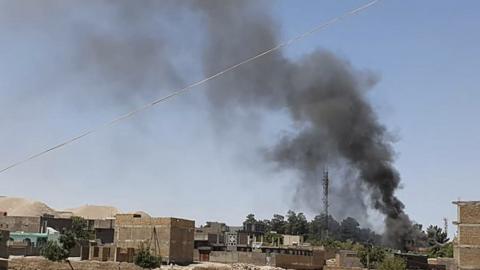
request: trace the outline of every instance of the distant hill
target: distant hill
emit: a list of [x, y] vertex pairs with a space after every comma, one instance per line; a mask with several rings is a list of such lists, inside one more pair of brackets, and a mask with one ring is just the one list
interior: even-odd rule
[[114, 218], [116, 214], [121, 213], [117, 208], [110, 206], [87, 205], [86, 205], [76, 208], [66, 209], [66, 211], [68, 211], [72, 212], [74, 216], [79, 216], [88, 219], [99, 219]]
[[56, 211], [44, 203], [23, 198], [13, 197], [0, 197], [0, 211], [7, 212], [8, 215], [13, 216], [31, 216], [35, 217], [37, 216], [41, 216], [45, 214], [56, 215]]
[[[68, 218], [72, 216], [78, 216], [87, 219], [103, 219], [114, 218], [116, 214], [123, 213], [117, 208], [112, 206], [94, 205], [86, 205], [75, 208], [71, 208], [63, 210], [55, 210], [43, 202], [31, 200], [24, 198], [14, 197], [0, 196], [0, 212], [7, 212], [7, 215], [12, 216], [28, 216], [37, 217], [46, 214], [61, 218]], [[148, 216], [148, 214], [142, 211], [133, 212]]]

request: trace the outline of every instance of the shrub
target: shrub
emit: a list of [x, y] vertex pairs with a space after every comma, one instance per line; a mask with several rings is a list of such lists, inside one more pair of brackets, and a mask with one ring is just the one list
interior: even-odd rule
[[453, 246], [452, 242], [451, 242], [442, 246], [436, 245], [438, 246], [431, 247], [428, 255], [430, 258], [445, 257], [453, 257]]
[[69, 255], [69, 251], [65, 249], [55, 241], [48, 241], [46, 245], [42, 248], [41, 253], [41, 255], [51, 261], [62, 261], [67, 259]]
[[361, 263], [365, 266], [363, 267], [376, 268], [383, 261], [386, 255], [386, 253], [384, 249], [380, 247], [370, 246], [365, 246], [367, 247], [362, 247], [357, 250], [358, 256], [360, 257]]
[[151, 253], [149, 248], [147, 248], [141, 247], [141, 248], [138, 253], [135, 257], [135, 264], [143, 268], [153, 269], [154, 268], [158, 268], [161, 264], [161, 258], [152, 254]]
[[405, 270], [406, 268], [406, 263], [404, 259], [398, 257], [392, 256], [393, 257], [389, 257], [385, 258], [380, 264], [379, 263], [378, 270]]

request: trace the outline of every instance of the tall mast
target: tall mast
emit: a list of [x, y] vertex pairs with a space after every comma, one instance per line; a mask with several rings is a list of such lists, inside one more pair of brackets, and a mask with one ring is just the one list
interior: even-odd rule
[[329, 182], [328, 169], [329, 168], [325, 167], [323, 173], [323, 196], [324, 216], [325, 219], [324, 222], [325, 227], [324, 238], [328, 238], [329, 229], [329, 214], [328, 210], [329, 204], [328, 198], [329, 190]]

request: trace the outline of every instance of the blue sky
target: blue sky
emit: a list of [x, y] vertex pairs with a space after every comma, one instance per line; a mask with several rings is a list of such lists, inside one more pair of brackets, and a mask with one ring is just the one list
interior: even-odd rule
[[[480, 38], [478, 31], [480, 24], [476, 11], [480, 5], [477, 1], [382, 1], [378, 5], [364, 13], [330, 28], [289, 50], [290, 55], [296, 56], [320, 46], [333, 50], [351, 61], [355, 66], [370, 69], [381, 75], [381, 80], [370, 96], [380, 118], [399, 139], [395, 146], [398, 156], [396, 164], [402, 176], [403, 188], [398, 194], [405, 203], [407, 211], [414, 219], [422, 223], [440, 224], [443, 216], [453, 221], [456, 217], [456, 210], [450, 202], [457, 199], [472, 200], [478, 199], [478, 150], [480, 146], [480, 131], [477, 124], [480, 110], [478, 103], [479, 98], [477, 73], [480, 68]], [[302, 1], [302, 5], [293, 5], [288, 0], [277, 6], [277, 11], [285, 20], [284, 33], [291, 34], [310, 25], [320, 16], [325, 18], [356, 5], [360, 1]]]
[[[451, 201], [459, 199], [478, 200], [478, 150], [480, 146], [480, 129], [477, 125], [479, 86], [480, 21], [476, 12], [480, 7], [479, 1], [380, 1], [377, 5], [357, 16], [349, 18], [286, 49], [287, 56], [295, 59], [318, 48], [331, 50], [361, 69], [372, 70], [382, 78], [368, 96], [380, 119], [396, 137], [397, 167], [402, 176], [402, 188], [398, 193], [411, 217], [420, 223], [441, 225], [443, 216], [455, 220], [456, 211]], [[238, 225], [246, 214], [252, 212], [267, 219], [273, 213], [284, 213], [290, 208], [314, 215], [292, 201], [294, 176], [290, 173], [273, 172], [271, 167], [250, 166], [262, 162], [256, 155], [258, 148], [289, 126], [282, 115], [268, 115], [267, 125], [258, 132], [246, 132], [243, 125], [231, 127], [220, 136], [215, 129], [205, 124], [210, 117], [200, 89], [164, 104], [133, 119], [96, 134], [82, 141], [0, 175], [3, 195], [27, 197], [44, 201], [55, 207], [66, 208], [88, 203], [114, 205], [126, 211], [142, 209], [155, 215], [168, 215], [192, 218], [201, 223], [207, 220], [221, 220]], [[77, 73], [61, 70], [71, 59], [65, 56], [72, 43], [47, 31], [3, 25], [0, 29], [0, 102], [0, 131], [1, 167], [107, 120], [169, 90], [169, 85], [162, 85], [159, 93], [149, 92], [136, 100], [118, 105], [101, 89], [115, 86], [116, 81], [99, 85], [79, 77]], [[287, 39], [366, 1], [288, 1], [272, 1], [272, 12], [279, 25], [282, 36]], [[180, 53], [176, 63], [187, 81], [200, 78], [193, 67], [201, 59], [193, 43], [177, 43]], [[89, 86], [94, 90], [85, 96], [84, 88]], [[177, 38], [183, 38], [186, 33], [177, 33]], [[58, 33], [74, 34], [62, 29]], [[62, 74], [62, 79], [55, 78], [58, 73]], [[371, 220], [375, 227], [379, 220]]]

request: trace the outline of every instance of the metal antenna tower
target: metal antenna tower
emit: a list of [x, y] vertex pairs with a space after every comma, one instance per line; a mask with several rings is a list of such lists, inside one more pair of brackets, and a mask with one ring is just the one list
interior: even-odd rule
[[324, 238], [328, 238], [329, 229], [329, 214], [328, 210], [329, 204], [328, 198], [329, 190], [329, 182], [328, 169], [329, 168], [325, 167], [323, 173], [323, 195], [324, 215], [325, 221], [324, 219], [325, 225], [325, 229]]
[[445, 216], [443, 219], [444, 223], [444, 231], [448, 236], [448, 220]]

